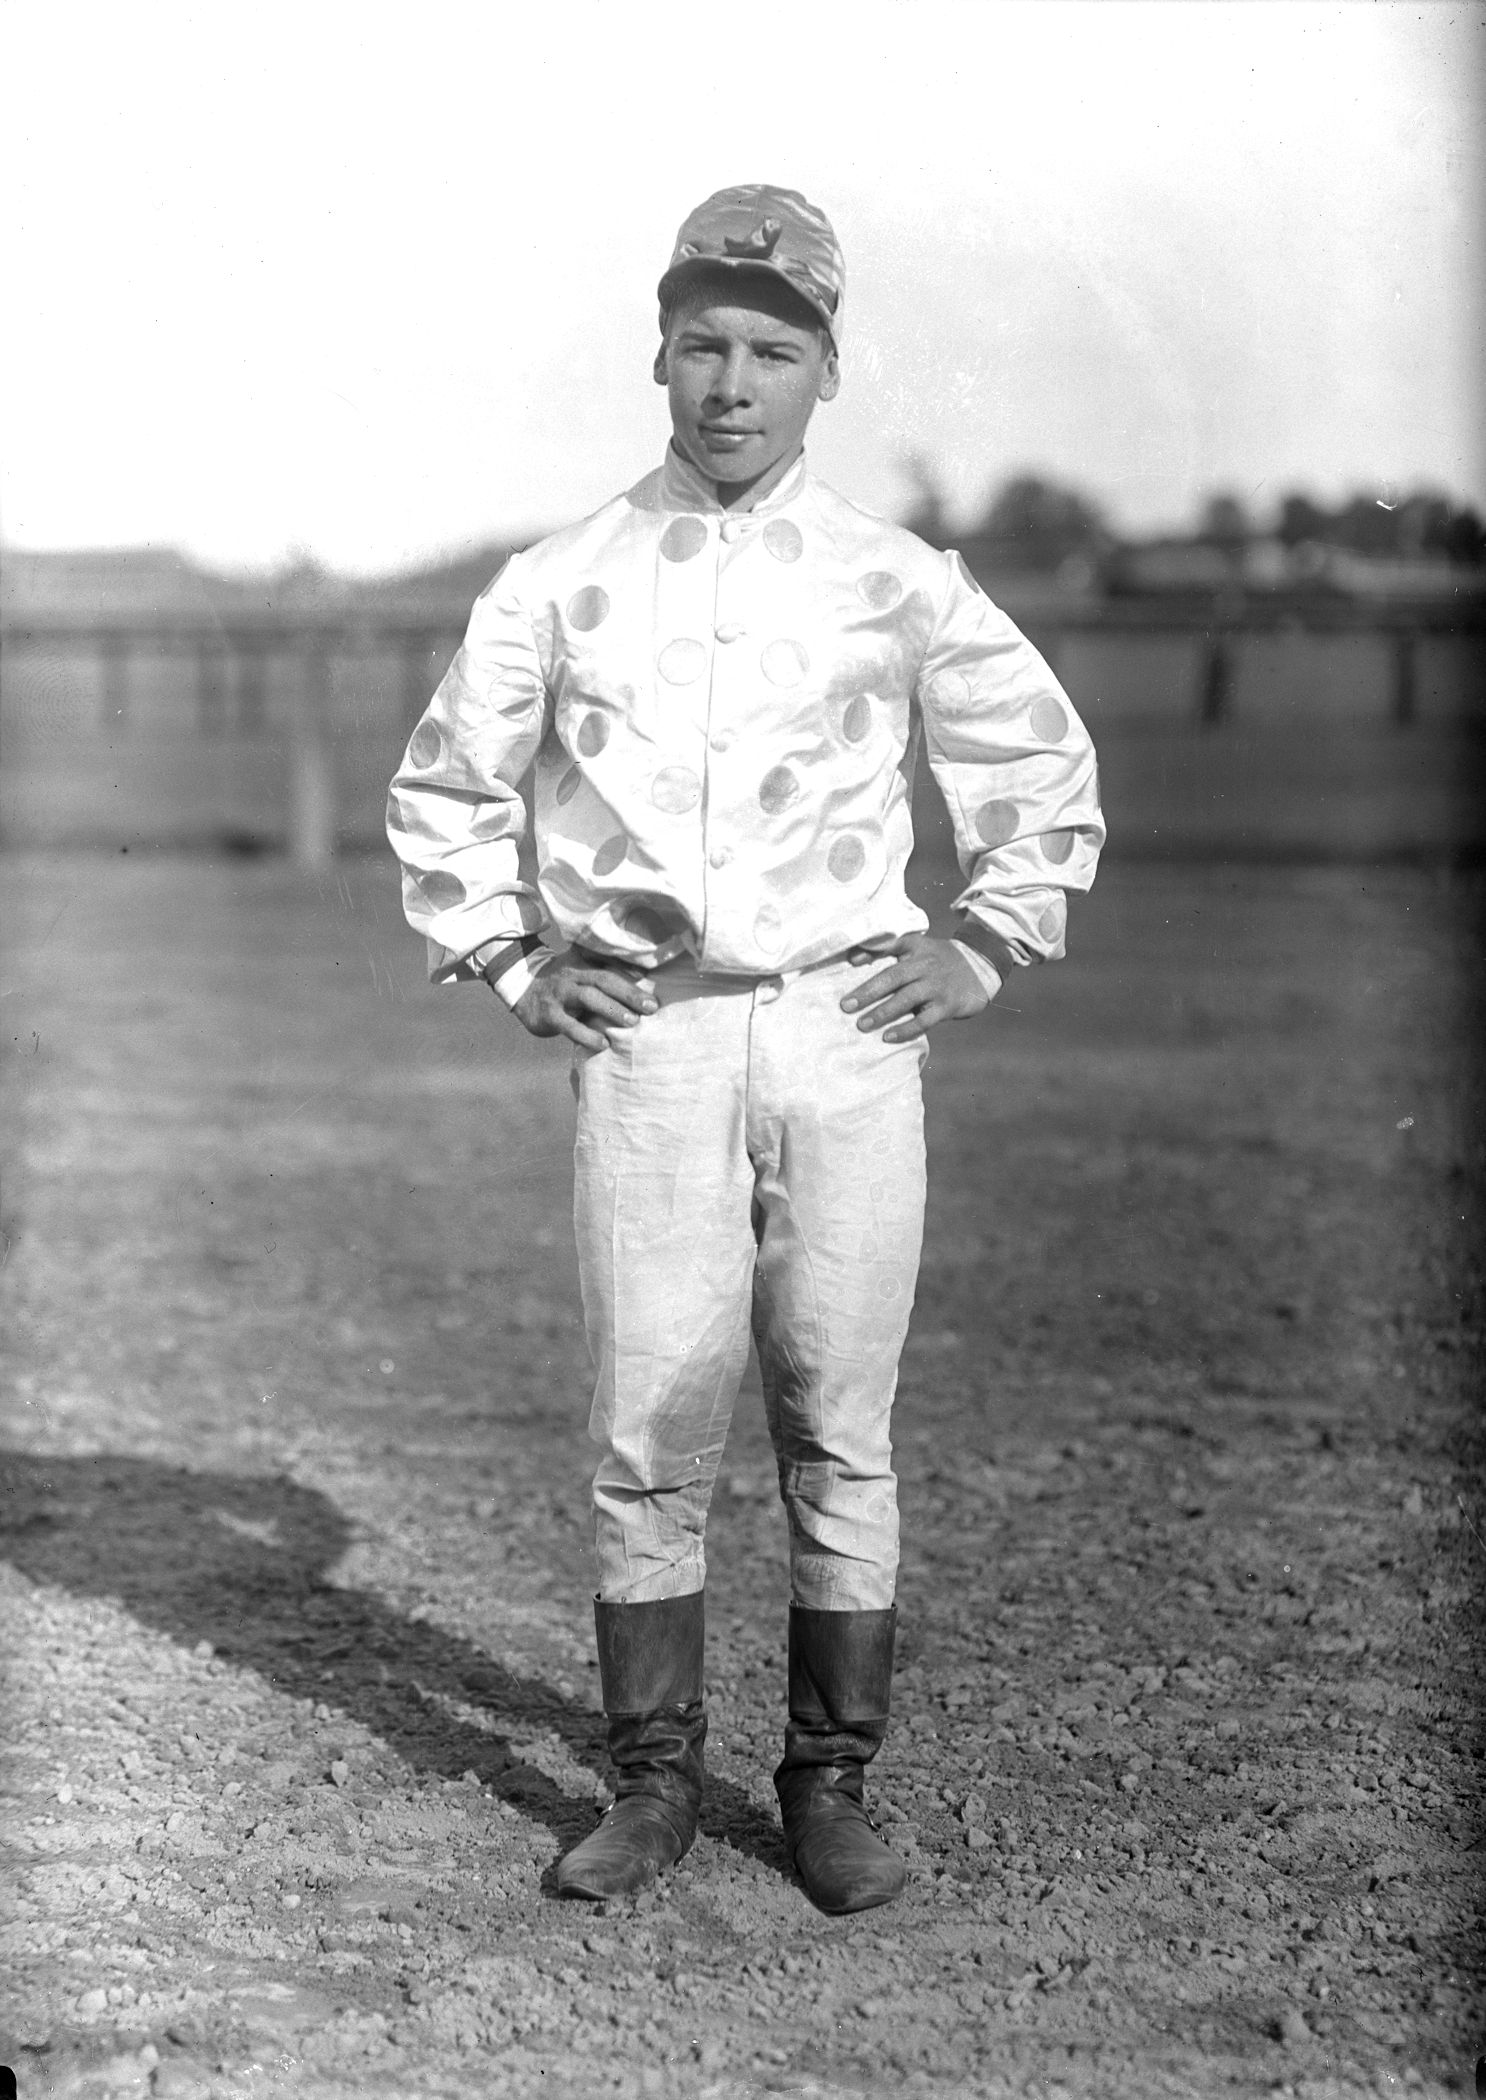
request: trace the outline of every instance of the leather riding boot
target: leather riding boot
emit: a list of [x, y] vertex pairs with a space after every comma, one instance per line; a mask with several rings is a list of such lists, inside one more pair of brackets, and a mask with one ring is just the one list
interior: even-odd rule
[[789, 1716], [784, 1757], [774, 1776], [789, 1852], [813, 1903], [829, 1914], [852, 1912], [888, 1902], [901, 1893], [907, 1871], [880, 1834], [865, 1807], [863, 1773], [885, 1737], [889, 1712], [896, 1611], [821, 1611], [791, 1605], [789, 1635]]
[[704, 1601], [699, 1592], [684, 1597], [631, 1604], [595, 1604], [598, 1658], [616, 1797], [594, 1831], [559, 1862], [556, 1880], [560, 1895], [600, 1900], [636, 1892], [688, 1852], [695, 1838], [702, 1785], [706, 1720], [703, 1699]]

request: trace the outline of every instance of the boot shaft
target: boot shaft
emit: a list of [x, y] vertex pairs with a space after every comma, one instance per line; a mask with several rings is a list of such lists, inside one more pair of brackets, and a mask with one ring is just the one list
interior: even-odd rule
[[859, 1732], [880, 1738], [890, 1712], [897, 1607], [868, 1612], [822, 1611], [791, 1605], [789, 1627], [788, 1703], [791, 1721], [808, 1730]]
[[704, 1697], [705, 1607], [702, 1591], [682, 1597], [629, 1604], [595, 1603], [595, 1626], [604, 1712], [611, 1717], [655, 1714], [662, 1710], [698, 1706]]

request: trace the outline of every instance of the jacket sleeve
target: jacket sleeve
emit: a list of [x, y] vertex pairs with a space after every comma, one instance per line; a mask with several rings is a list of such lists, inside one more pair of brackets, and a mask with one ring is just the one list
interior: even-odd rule
[[476, 602], [463, 644], [413, 732], [388, 797], [386, 823], [389, 840], [401, 863], [403, 903], [408, 922], [427, 939], [429, 975], [433, 983], [479, 980], [464, 958], [486, 943], [541, 931], [544, 915], [536, 890], [519, 874], [518, 849], [528, 821], [519, 785], [538, 751], [548, 719], [547, 686], [534, 627], [521, 595], [522, 558], [514, 557]]
[[965, 888], [955, 901], [957, 937], [989, 956], [999, 968], [1063, 955], [1068, 891], [1089, 888], [1106, 831], [1099, 810], [1097, 766], [1088, 732], [1040, 654], [976, 585], [958, 554], [949, 554], [945, 588], [915, 689], [929, 764], [950, 813]]

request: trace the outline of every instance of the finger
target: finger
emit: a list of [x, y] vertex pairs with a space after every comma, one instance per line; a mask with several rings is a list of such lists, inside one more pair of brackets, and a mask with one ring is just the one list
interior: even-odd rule
[[909, 980], [905, 966], [898, 964], [876, 975], [842, 999], [841, 1010], [850, 1013], [873, 1004], [897, 990]]
[[658, 1007], [650, 981], [632, 979], [613, 971], [584, 973], [579, 982], [593, 990], [599, 991], [637, 1013], [653, 1013]]
[[591, 1022], [625, 1029], [635, 1027], [642, 1014], [592, 985], [575, 986], [565, 1009], [576, 1017], [585, 1018]]
[[564, 1011], [557, 1016], [556, 1032], [582, 1048], [589, 1050], [601, 1051], [610, 1047], [608, 1038], [595, 1029], [589, 1027], [570, 1012]]
[[863, 1031], [878, 1030], [920, 1011], [927, 1002], [924, 994], [909, 986], [858, 1019], [857, 1028]]
[[947, 1017], [948, 1009], [942, 1000], [930, 999], [911, 1019], [883, 1032], [883, 1041], [896, 1043], [910, 1041], [926, 1035], [929, 1029]]

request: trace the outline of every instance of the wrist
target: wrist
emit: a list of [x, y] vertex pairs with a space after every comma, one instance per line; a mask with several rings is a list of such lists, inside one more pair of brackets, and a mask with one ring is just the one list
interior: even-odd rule
[[546, 965], [553, 960], [553, 952], [539, 941], [534, 946], [514, 958], [492, 978], [487, 979], [496, 997], [509, 1008], [514, 1010]]

